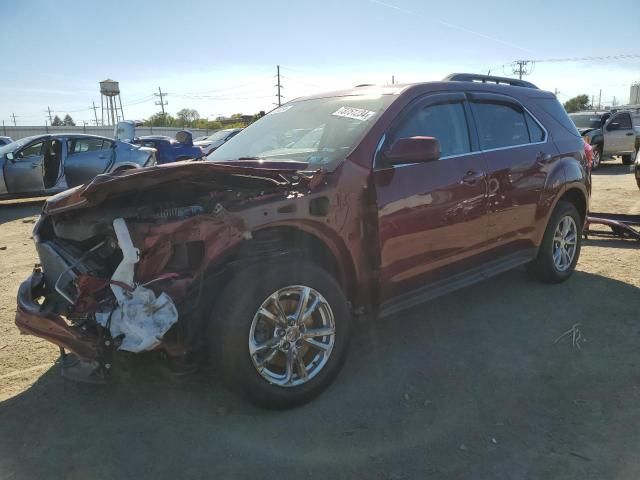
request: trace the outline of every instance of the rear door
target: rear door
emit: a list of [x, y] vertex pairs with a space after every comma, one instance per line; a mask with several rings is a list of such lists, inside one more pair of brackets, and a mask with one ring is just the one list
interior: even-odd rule
[[501, 255], [533, 247], [537, 223], [536, 214], [542, 192], [556, 151], [554, 146], [547, 140], [547, 133], [541, 123], [537, 120], [514, 98], [492, 93], [469, 93], [470, 103], [478, 133], [479, 146], [483, 153], [487, 166], [489, 225], [488, 236], [492, 248], [499, 248]]
[[[463, 93], [443, 93], [429, 95], [419, 100], [402, 113], [386, 135], [375, 161], [374, 179], [377, 199], [380, 249], [380, 279], [382, 301], [414, 289], [429, 281], [434, 281], [455, 273], [464, 267], [472, 266], [474, 257], [480, 252], [487, 236], [487, 224], [485, 163], [470, 132], [469, 121], [470, 113]], [[385, 162], [384, 153], [396, 139], [412, 136], [432, 136], [438, 139], [441, 146], [441, 158], [436, 161], [389, 166]]]
[[114, 151], [114, 142], [108, 139], [104, 139], [99, 137], [77, 137], [68, 142], [69, 150], [65, 162], [65, 173], [67, 184], [71, 187], [90, 182], [95, 176], [106, 171], [113, 161]]
[[620, 112], [612, 116], [607, 123], [605, 127], [605, 138], [604, 147], [605, 153], [613, 155], [620, 153], [633, 153], [635, 146], [635, 132], [632, 123], [630, 114], [626, 112]]
[[15, 153], [14, 160], [5, 160], [4, 165], [4, 175], [8, 193], [18, 193], [41, 192], [44, 190], [43, 168], [46, 140], [38, 140], [24, 147], [23, 147]]

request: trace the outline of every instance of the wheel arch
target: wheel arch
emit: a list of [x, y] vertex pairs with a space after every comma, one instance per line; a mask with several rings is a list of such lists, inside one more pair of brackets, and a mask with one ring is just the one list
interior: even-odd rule
[[209, 269], [216, 281], [224, 284], [229, 278], [248, 265], [267, 260], [277, 261], [285, 258], [298, 257], [307, 259], [332, 275], [344, 291], [347, 299], [352, 303], [356, 297], [356, 275], [354, 263], [345, 245], [309, 226], [281, 224], [263, 227], [252, 231], [251, 238], [242, 242], [219, 263]]
[[559, 197], [554, 206], [554, 209], [560, 201], [567, 201], [573, 204], [577, 209], [581, 217], [583, 224], [586, 220], [587, 212], [588, 205], [586, 196], [582, 190], [576, 187], [570, 187]]
[[137, 164], [132, 162], [121, 162], [113, 165], [109, 170], [109, 172], [113, 172], [127, 170], [131, 169], [140, 168], [141, 167]]

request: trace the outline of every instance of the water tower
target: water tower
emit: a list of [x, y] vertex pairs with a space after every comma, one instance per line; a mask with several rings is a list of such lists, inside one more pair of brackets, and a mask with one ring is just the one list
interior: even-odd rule
[[[101, 103], [102, 109], [102, 125], [116, 126], [119, 121], [124, 119], [119, 87], [119, 82], [109, 79], [100, 82]], [[119, 103], [119, 111], [116, 101]], [[107, 119], [105, 124], [105, 112]]]

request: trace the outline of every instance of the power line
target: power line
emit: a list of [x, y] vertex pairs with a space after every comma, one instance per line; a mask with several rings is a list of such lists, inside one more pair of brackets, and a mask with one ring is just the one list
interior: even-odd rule
[[581, 57], [559, 58], [539, 59], [530, 61], [537, 63], [547, 63], [570, 62], [595, 61], [610, 60], [635, 59], [640, 59], [640, 54], [617, 54], [619, 55], [596, 56]]

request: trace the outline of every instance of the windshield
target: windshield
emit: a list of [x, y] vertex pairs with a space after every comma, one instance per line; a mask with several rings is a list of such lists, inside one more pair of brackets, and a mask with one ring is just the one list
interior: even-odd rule
[[217, 141], [225, 139], [229, 134], [232, 130], [220, 130], [216, 132], [209, 136], [204, 139], [206, 141]]
[[6, 145], [0, 147], [0, 156], [4, 156], [7, 153], [16, 151], [19, 148], [25, 145], [40, 136], [32, 136], [30, 137], [26, 137], [15, 141]]
[[212, 161], [234, 160], [245, 158], [268, 158], [289, 159], [308, 162], [310, 169], [320, 169], [333, 170], [351, 151], [361, 137], [396, 97], [392, 95], [380, 95], [376, 96], [351, 96], [309, 99], [289, 103], [276, 109], [238, 134], [206, 158]]
[[600, 128], [601, 124], [601, 117], [597, 115], [591, 114], [582, 114], [578, 115], [570, 115], [571, 120], [573, 121], [577, 128]]

